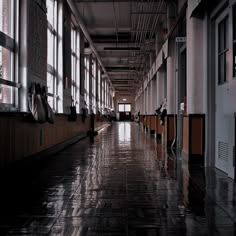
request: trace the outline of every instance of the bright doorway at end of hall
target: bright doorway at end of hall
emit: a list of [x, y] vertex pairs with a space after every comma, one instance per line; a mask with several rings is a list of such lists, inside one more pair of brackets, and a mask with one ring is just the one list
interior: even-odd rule
[[120, 103], [118, 104], [119, 120], [122, 121], [131, 121], [131, 104], [129, 103]]

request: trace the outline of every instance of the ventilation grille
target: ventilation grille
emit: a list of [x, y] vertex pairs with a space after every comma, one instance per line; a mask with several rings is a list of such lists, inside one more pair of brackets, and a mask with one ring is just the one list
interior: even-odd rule
[[228, 160], [229, 152], [229, 147], [228, 143], [223, 142], [219, 142], [218, 148], [219, 146], [218, 154], [220, 159], [227, 161]]
[[235, 168], [235, 146], [233, 146], [233, 165]]

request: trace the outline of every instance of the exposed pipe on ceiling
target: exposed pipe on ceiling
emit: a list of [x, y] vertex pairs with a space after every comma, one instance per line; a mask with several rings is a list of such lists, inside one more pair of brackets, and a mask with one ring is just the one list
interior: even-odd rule
[[[138, 15], [138, 19], [137, 28], [138, 29], [142, 28], [140, 27], [142, 20], [142, 15]], [[137, 47], [137, 43], [139, 35], [140, 32], [138, 32], [140, 31], [136, 32], [135, 37], [135, 41]], [[137, 3], [138, 10], [142, 10], [143, 6], [143, 4], [139, 4]]]
[[113, 87], [111, 81], [103, 64], [100, 57], [99, 56], [95, 48], [92, 40], [87, 30], [82, 18], [79, 13], [77, 7], [75, 5], [74, 0], [67, 0], [67, 1], [76, 20], [82, 31], [84, 35], [88, 41], [93, 52], [102, 68], [113, 90]]
[[[152, 28], [152, 30], [149, 36], [149, 40], [151, 40], [153, 36], [156, 31], [156, 27], [160, 16], [159, 13], [155, 18]], [[158, 2], [160, 3], [159, 6], [158, 10], [161, 11], [162, 5], [163, 7], [164, 0], [160, 1], [162, 2]]]
[[[146, 39], [147, 32], [143, 32], [143, 33], [140, 43], [141, 44], [143, 40], [143, 43], [145, 43], [145, 39]], [[149, 13], [146, 23], [146, 27], [149, 28], [148, 26], [149, 26], [151, 20], [151, 16]], [[150, 11], [154, 8], [155, 4], [154, 5], [155, 1], [153, 0], [154, 1], [150, 2], [149, 7], [150, 5], [149, 9], [150, 7]]]
[[115, 9], [115, 4], [113, 1], [113, 11], [114, 15], [115, 27], [117, 41], [117, 45], [119, 41], [118, 38], [118, 30], [117, 21]]
[[[147, 15], [143, 15], [139, 14], [142, 16], [142, 20], [141, 27], [142, 30], [145, 29], [147, 17], [149, 17]], [[139, 46], [141, 45], [141, 41], [143, 33], [144, 32], [140, 32], [138, 40], [138, 42], [137, 42]], [[149, 3], [144, 6], [144, 12], [146, 10], [149, 4]]]
[[[80, 3], [86, 2], [86, 3], [90, 2], [95, 3], [104, 3], [102, 2], [107, 3], [115, 0], [74, 0], [75, 2]], [[142, 2], [144, 3], [149, 1], [147, 0], [118, 0], [115, 2]], [[161, 0], [155, 0], [157, 2]]]
[[[138, 20], [136, 29], [141, 29], [142, 17], [143, 16], [139, 14], [138, 16]], [[137, 45], [139, 34], [141, 34], [141, 32], [139, 31], [135, 31], [137, 32], [134, 32], [135, 38], [135, 42], [134, 40], [136, 47]], [[137, 9], [138, 11], [142, 11], [143, 7], [143, 5], [144, 4], [140, 3], [141, 4], [137, 3]], [[133, 53], [132, 56], [134, 56], [136, 59], [137, 62], [137, 57], [135, 53]], [[135, 65], [136, 63], [135, 67], [137, 70], [137, 64], [138, 64], [136, 61]]]
[[[152, 28], [151, 26], [152, 30], [150, 32], [148, 39], [149, 42], [151, 42], [153, 36], [156, 31], [157, 25], [160, 15], [161, 14], [157, 14], [154, 19], [153, 21]], [[159, 3], [156, 10], [158, 11], [156, 12], [161, 12], [162, 7], [164, 2], [164, 0], [160, 1], [162, 2], [157, 2]], [[151, 45], [150, 43], [146, 45], [147, 50], [151, 50]]]

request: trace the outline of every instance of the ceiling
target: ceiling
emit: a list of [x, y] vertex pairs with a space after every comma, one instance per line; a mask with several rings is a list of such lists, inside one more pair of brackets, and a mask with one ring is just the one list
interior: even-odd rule
[[100, 58], [111, 81], [117, 95], [122, 96], [126, 96], [135, 95], [142, 82], [143, 76], [146, 74], [150, 67], [150, 57], [155, 58], [155, 42], [156, 34], [162, 34], [166, 29], [166, 0], [143, 0], [135, 1], [121, 0], [117, 1], [101, 0], [74, 0], [75, 3], [80, 15], [93, 42], [95, 48]]

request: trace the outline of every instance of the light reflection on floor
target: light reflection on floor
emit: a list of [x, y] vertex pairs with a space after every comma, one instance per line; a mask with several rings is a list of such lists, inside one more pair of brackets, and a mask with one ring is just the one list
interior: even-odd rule
[[166, 147], [157, 142], [154, 137], [147, 133], [135, 123], [127, 122], [113, 122], [111, 126], [105, 129], [96, 136], [92, 143], [88, 138], [66, 149], [39, 165], [15, 171], [2, 178], [0, 200], [0, 235], [62, 235], [69, 236], [73, 235], [84, 236], [138, 236], [175, 235], [187, 236], [217, 235], [235, 235], [236, 203], [235, 184], [223, 173], [214, 169], [200, 167], [195, 165], [190, 166], [180, 158], [178, 160], [166, 153]]

